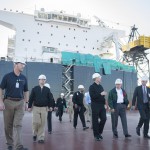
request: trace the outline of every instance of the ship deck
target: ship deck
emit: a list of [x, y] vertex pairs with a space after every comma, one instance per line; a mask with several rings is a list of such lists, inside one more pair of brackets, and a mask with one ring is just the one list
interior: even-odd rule
[[[44, 144], [34, 143], [33, 144], [32, 137], [32, 114], [27, 112], [26, 111], [23, 121], [23, 143], [25, 147], [29, 148], [29, 150], [47, 150], [51, 149], [60, 150], [109, 150], [142, 150], [140, 149], [149, 150], [150, 148], [150, 140], [146, 139], [144, 139], [142, 135], [140, 137], [136, 135], [135, 129], [138, 122], [139, 116], [140, 115], [136, 112], [128, 112], [127, 115], [129, 133], [133, 136], [130, 138], [125, 138], [123, 134], [120, 119], [119, 120], [118, 129], [119, 137], [118, 139], [114, 139], [112, 135], [111, 126], [111, 119], [109, 113], [107, 119], [107, 120], [103, 134], [103, 140], [99, 141], [95, 141], [93, 137], [93, 133], [91, 128], [85, 131], [82, 130], [82, 126], [80, 120], [78, 120], [78, 125], [76, 131], [73, 127], [72, 123], [69, 122], [69, 119], [68, 114], [64, 114], [62, 123], [60, 123], [54, 113], [53, 114], [53, 130], [52, 134], [48, 134], [46, 126], [46, 137], [45, 142]], [[5, 137], [4, 133], [3, 116], [1, 111], [0, 114], [0, 150], [3, 150], [7, 148], [5, 142]], [[87, 123], [88, 127], [89, 123]], [[142, 129], [141, 132], [142, 134]]]

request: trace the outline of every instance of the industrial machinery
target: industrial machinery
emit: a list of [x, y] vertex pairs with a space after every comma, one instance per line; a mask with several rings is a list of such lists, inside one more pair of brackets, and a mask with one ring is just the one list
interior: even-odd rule
[[140, 81], [139, 79], [143, 76], [148, 76], [149, 80], [149, 85], [150, 83], [150, 74], [149, 57], [150, 41], [150, 37], [146, 36], [142, 36], [138, 33], [137, 29], [139, 29], [135, 27], [135, 25], [131, 28], [131, 32], [129, 36], [129, 40], [127, 44], [122, 46], [122, 50], [124, 54], [123, 56], [123, 60], [129, 64], [135, 66], [135, 67], [137, 71], [138, 79], [138, 84]]

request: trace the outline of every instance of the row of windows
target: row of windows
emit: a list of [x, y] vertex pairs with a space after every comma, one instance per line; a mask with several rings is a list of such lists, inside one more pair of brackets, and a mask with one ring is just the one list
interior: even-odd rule
[[[62, 43], [58, 43], [59, 47], [61, 44]], [[94, 50], [96, 48], [93, 47], [92, 49]], [[22, 39], [22, 41], [25, 41], [25, 39]], [[39, 43], [42, 43], [42, 41], [39, 41]], [[70, 45], [66, 44], [66, 47]], [[78, 48], [78, 45], [76, 45], [76, 48]], [[30, 39], [27, 41], [30, 42]], [[83, 48], [86, 48], [84, 45]], [[47, 43], [50, 44], [50, 42]]]
[[[86, 38], [85, 40], [87, 41], [89, 39]], [[64, 38], [66, 38], [66, 35], [64, 35]], [[75, 39], [76, 39], [76, 37], [72, 37]], [[39, 32], [36, 33], [39, 34]], [[50, 35], [53, 36], [53, 34]], [[99, 40], [96, 41], [99, 42]], [[24, 30], [23, 31], [24, 33]]]
[[[86, 30], [84, 30], [82, 31], [87, 33], [89, 31]], [[36, 24], [42, 26], [42, 24], [38, 23]], [[67, 28], [70, 30], [71, 30], [73, 29], [71, 28]], [[51, 27], [54, 27], [54, 25], [51, 25]], [[76, 31], [76, 29], [74, 29], [72, 30]], [[58, 28], [58, 26], [55, 27]]]
[[[22, 41], [25, 41], [23, 38]], [[28, 41], [30, 42], [30, 38]], [[76, 37], [73, 38], [76, 39]], [[85, 39], [86, 41], [88, 40], [86, 39]], [[99, 42], [98, 39], [97, 42]], [[51, 36], [53, 35], [52, 33]], [[64, 37], [65, 39], [65, 36]]]

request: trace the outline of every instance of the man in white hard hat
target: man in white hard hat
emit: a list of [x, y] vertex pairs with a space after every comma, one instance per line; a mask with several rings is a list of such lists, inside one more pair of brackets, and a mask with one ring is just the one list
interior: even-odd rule
[[15, 58], [13, 62], [16, 64], [16, 63], [20, 63], [26, 65], [25, 59], [20, 57], [16, 58]]
[[38, 138], [38, 143], [44, 143], [45, 137], [45, 126], [47, 119], [47, 111], [52, 111], [53, 101], [53, 96], [49, 88], [45, 86], [44, 87], [46, 80], [46, 76], [42, 74], [38, 76], [38, 79], [39, 85], [35, 86], [32, 90], [30, 95], [28, 107], [28, 110], [30, 113], [32, 109], [33, 111], [33, 119], [32, 123], [33, 129], [33, 140], [35, 143]]
[[84, 95], [84, 87], [83, 85], [79, 85], [78, 87], [78, 91], [73, 94], [73, 98], [72, 98], [74, 105], [74, 121], [73, 125], [76, 130], [77, 122], [78, 118], [78, 114], [82, 123], [83, 129], [84, 130], [88, 129], [89, 127], [86, 126], [84, 112], [85, 112], [85, 108], [83, 103]]
[[[98, 73], [94, 73], [92, 76], [92, 78], [94, 82], [89, 88], [89, 92], [91, 99], [92, 118], [93, 131], [94, 137], [96, 141], [99, 141], [103, 139], [102, 135], [106, 120], [106, 116], [105, 101], [105, 95], [107, 94], [104, 90], [102, 86], [101, 84], [100, 86], [101, 79], [101, 75]], [[99, 123], [99, 119], [100, 117], [100, 121]]]
[[118, 138], [118, 133], [117, 129], [118, 121], [118, 117], [120, 116], [122, 124], [124, 134], [126, 138], [129, 137], [131, 137], [130, 133], [129, 135], [128, 132], [127, 122], [126, 115], [126, 109], [129, 103], [127, 96], [127, 94], [123, 88], [122, 90], [122, 80], [118, 78], [117, 80], [116, 78], [115, 84], [115, 88], [114, 88], [111, 90], [110, 90], [108, 98], [108, 104], [110, 108], [111, 114], [112, 127], [113, 135], [116, 138]]
[[[53, 101], [52, 102], [52, 110], [51, 108], [48, 112], [47, 119], [48, 133], [51, 134], [52, 132], [52, 112], [55, 106], [55, 102], [53, 97], [52, 96]], [[50, 84], [46, 83], [45, 84], [44, 86], [48, 87], [50, 90]]]
[[148, 77], [147, 76], [143, 76], [141, 80], [141, 86], [137, 86], [135, 89], [133, 96], [132, 103], [132, 108], [135, 109], [135, 103], [137, 103], [137, 107], [139, 111], [140, 115], [140, 119], [138, 124], [136, 128], [136, 132], [139, 137], [140, 135], [140, 129], [144, 123], [144, 127], [143, 134], [144, 138], [150, 139], [150, 136], [148, 134], [149, 128], [150, 112], [149, 114], [150, 108], [149, 109], [150, 95], [150, 88], [146, 86], [148, 79]]
[[[16, 60], [15, 58], [14, 63], [14, 70], [11, 72], [5, 75], [2, 80], [0, 86], [0, 111], [3, 111], [4, 117], [4, 121], [5, 133], [8, 149], [10, 150], [14, 149], [19, 150], [27, 150], [27, 148], [24, 148], [22, 144], [22, 131], [21, 133], [22, 127], [22, 121], [24, 114], [24, 101], [27, 104], [29, 96], [27, 80], [25, 76], [22, 73], [26, 64], [23, 58], [19, 58]], [[5, 90], [4, 99], [3, 99], [2, 95], [2, 91]]]
[[59, 98], [57, 99], [56, 104], [57, 112], [58, 110], [59, 121], [62, 122], [62, 118], [64, 109], [64, 106], [66, 110], [67, 109], [65, 97], [64, 99], [64, 93], [61, 93]]

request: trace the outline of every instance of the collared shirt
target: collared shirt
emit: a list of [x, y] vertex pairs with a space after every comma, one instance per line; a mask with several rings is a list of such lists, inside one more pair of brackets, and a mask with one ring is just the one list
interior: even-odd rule
[[90, 104], [91, 103], [91, 99], [88, 91], [86, 94], [85, 92], [85, 100], [86, 104]]
[[21, 74], [18, 76], [13, 72], [9, 72], [11, 73], [6, 74], [3, 78], [0, 85], [0, 87], [3, 91], [5, 88], [5, 93], [4, 98], [10, 97], [13, 98], [18, 98], [23, 99], [24, 97], [24, 93], [22, 92], [26, 92], [28, 91], [28, 87], [27, 80], [25, 76]]
[[117, 95], [117, 103], [123, 103], [124, 101], [123, 100], [124, 98], [122, 89], [117, 89], [116, 87]]

